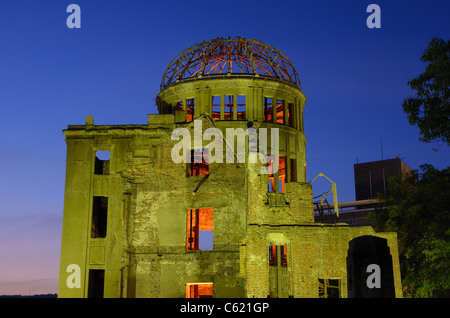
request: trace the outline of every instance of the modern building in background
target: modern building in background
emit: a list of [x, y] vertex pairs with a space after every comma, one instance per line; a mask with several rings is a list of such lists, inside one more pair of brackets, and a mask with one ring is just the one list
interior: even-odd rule
[[[148, 115], [148, 123], [139, 125], [95, 125], [92, 117], [87, 115], [85, 125], [71, 125], [64, 130], [67, 146], [67, 160], [59, 290], [58, 297], [109, 297], [113, 298], [204, 297], [402, 297], [396, 233], [376, 233], [371, 226], [353, 227], [343, 223], [329, 224], [315, 222], [312, 186], [306, 180], [306, 140], [303, 129], [303, 112], [305, 101], [298, 75], [290, 61], [277, 49], [255, 40], [239, 38], [229, 39], [219, 38], [198, 44], [182, 52], [171, 61], [162, 79], [161, 90], [156, 99], [159, 114]], [[241, 141], [247, 145], [249, 137], [239, 141], [241, 135], [228, 137], [238, 131], [246, 131], [255, 128], [259, 142], [265, 127], [267, 131], [267, 154], [278, 153], [278, 171], [273, 162], [250, 161], [248, 146], [243, 153], [233, 152]], [[381, 267], [381, 289], [367, 286], [366, 270], [371, 263]], [[208, 160], [221, 154], [231, 156], [232, 161], [214, 162]], [[210, 128], [218, 129], [222, 134], [212, 136]], [[189, 137], [188, 142], [180, 145], [180, 141]]]
[[[372, 222], [366, 218], [367, 214], [373, 211], [378, 203], [377, 194], [388, 194], [388, 182], [391, 177], [395, 177], [404, 178], [404, 176], [412, 171], [397, 155], [397, 158], [354, 164], [355, 201], [339, 203], [339, 222], [347, 223], [351, 226], [375, 226]], [[333, 223], [337, 222], [335, 213], [332, 205], [326, 205], [321, 209], [316, 206], [315, 211], [315, 218], [317, 222]], [[324, 211], [319, 213], [322, 209]]]
[[397, 156], [396, 158], [362, 163], [358, 163], [354, 165], [355, 196], [356, 201], [375, 199], [377, 194], [387, 194], [388, 179], [392, 177], [403, 177], [404, 174], [411, 172], [411, 169]]

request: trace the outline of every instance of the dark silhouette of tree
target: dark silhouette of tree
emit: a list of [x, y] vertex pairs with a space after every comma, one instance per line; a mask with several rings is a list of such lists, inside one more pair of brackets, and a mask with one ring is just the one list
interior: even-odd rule
[[416, 91], [416, 96], [408, 98], [403, 102], [403, 109], [407, 116], [410, 124], [418, 127], [421, 135], [420, 140], [427, 143], [435, 141], [450, 145], [450, 107], [449, 103], [450, 91], [449, 87], [450, 81], [450, 42], [435, 38], [429, 42], [428, 47], [422, 55], [420, 60], [427, 64], [423, 73], [408, 82], [409, 86]]
[[435, 290], [450, 289], [450, 166], [440, 171], [429, 165], [420, 165], [421, 172], [416, 171], [402, 179], [393, 177], [388, 182], [388, 194], [378, 196], [382, 202], [376, 212], [369, 213], [369, 218], [374, 221], [376, 230], [397, 232], [402, 281], [405, 297], [430, 297]]

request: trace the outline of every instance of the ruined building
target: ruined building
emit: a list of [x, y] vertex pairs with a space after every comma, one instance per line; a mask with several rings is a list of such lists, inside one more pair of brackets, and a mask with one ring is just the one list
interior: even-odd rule
[[[70, 125], [64, 130], [67, 146], [67, 166], [60, 269], [59, 297], [343, 297], [402, 297], [396, 233], [375, 233], [371, 227], [353, 228], [341, 223], [323, 224], [314, 222], [312, 188], [306, 177], [305, 135], [303, 129], [303, 112], [305, 101], [298, 75], [289, 60], [278, 50], [258, 41], [240, 38], [230, 39], [219, 38], [198, 44], [182, 52], [172, 60], [162, 78], [161, 90], [156, 99], [159, 114], [148, 115], [148, 123], [139, 125], [95, 125], [92, 117], [87, 115], [85, 125]], [[263, 128], [267, 128], [267, 156], [277, 152], [278, 166], [272, 161], [249, 161], [249, 149], [238, 152], [241, 133], [230, 139], [227, 130], [247, 133], [251, 127], [257, 132], [256, 138], [260, 140]], [[369, 265], [377, 264], [381, 288], [368, 286]], [[223, 138], [206, 134], [211, 127], [222, 132]], [[191, 137], [187, 148], [179, 147], [182, 137]], [[223, 149], [210, 147], [213, 140], [223, 145]], [[173, 134], [178, 128], [186, 128], [181, 135]], [[250, 144], [248, 133], [243, 144]], [[179, 155], [186, 160], [173, 160]], [[228, 154], [232, 161], [224, 160]]]

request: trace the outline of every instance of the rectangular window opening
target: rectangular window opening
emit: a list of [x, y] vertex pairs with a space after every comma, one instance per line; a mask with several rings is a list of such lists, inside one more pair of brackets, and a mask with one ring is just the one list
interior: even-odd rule
[[278, 175], [279, 185], [278, 189], [279, 193], [285, 193], [286, 172], [286, 157], [279, 156], [279, 162]]
[[269, 245], [269, 293], [268, 297], [275, 298], [281, 298], [288, 297], [289, 293], [289, 277], [287, 263], [287, 245]]
[[277, 266], [277, 247], [276, 245], [273, 245], [269, 246], [269, 266]]
[[287, 267], [287, 250], [286, 245], [282, 245], [281, 247], [280, 245], [280, 263], [281, 267]]
[[220, 120], [221, 112], [221, 97], [219, 96], [212, 96], [212, 116], [211, 114], [212, 120]]
[[338, 279], [319, 279], [319, 298], [340, 298], [340, 280]]
[[187, 212], [187, 250], [213, 250], [213, 227], [214, 229], [213, 220], [213, 208], [201, 208], [199, 209], [189, 209]]
[[108, 197], [98, 196], [94, 196], [93, 201], [92, 217], [91, 236], [93, 238], [105, 238], [107, 233], [107, 225], [108, 203]]
[[[278, 266], [278, 264], [282, 267], [287, 267], [287, 250], [286, 245], [270, 245], [269, 248], [269, 266]], [[278, 252], [279, 250], [279, 254], [278, 256]]]
[[276, 122], [280, 124], [284, 124], [285, 123], [284, 116], [284, 101], [280, 100], [277, 100], [276, 109], [277, 119], [276, 117]]
[[224, 119], [227, 120], [233, 120], [234, 99], [234, 96], [232, 95], [225, 95], [224, 98]]
[[264, 121], [269, 122], [273, 122], [273, 118], [272, 103], [272, 99], [267, 97], [264, 97]]
[[237, 98], [237, 119], [246, 119], [246, 96], [244, 95], [238, 95]]
[[[281, 193], [285, 193], [286, 173], [286, 157], [282, 156], [279, 156], [278, 166], [278, 170], [275, 174], [273, 168], [273, 159], [270, 159], [270, 160], [267, 165], [268, 165], [268, 192], [274, 193], [277, 192]], [[279, 180], [277, 184], [275, 184], [275, 180]]]
[[104, 277], [105, 271], [102, 269], [90, 269], [89, 272], [88, 293], [88, 298], [103, 298], [104, 296]]
[[290, 182], [295, 182], [297, 181], [296, 166], [296, 159], [290, 158]]
[[208, 149], [192, 149], [191, 152], [189, 175], [189, 176], [208, 175], [209, 173], [209, 162], [208, 164], [209, 159], [208, 158], [209, 154]]
[[213, 296], [213, 283], [211, 282], [206, 282], [202, 283], [187, 283], [186, 286], [186, 298], [212, 298]]
[[110, 169], [110, 151], [97, 151], [96, 150], [95, 155], [94, 174], [101, 175], [109, 175]]
[[186, 116], [186, 122], [192, 122], [194, 118], [195, 100], [194, 98], [190, 99], [187, 99], [186, 102], [186, 111], [187, 109]]
[[268, 192], [275, 192], [274, 176], [273, 171], [273, 159], [270, 159], [270, 160], [267, 165], [268, 165]]
[[288, 125], [291, 127], [295, 126], [293, 124], [294, 117], [293, 119], [293, 105], [292, 103], [288, 103], [287, 108], [287, 117]]

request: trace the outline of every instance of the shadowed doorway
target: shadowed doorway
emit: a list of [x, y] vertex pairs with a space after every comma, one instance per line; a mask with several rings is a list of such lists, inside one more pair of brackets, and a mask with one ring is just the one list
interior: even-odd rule
[[[395, 298], [395, 292], [393, 274], [392, 259], [386, 239], [373, 236], [362, 236], [354, 239], [349, 242], [349, 247], [347, 261], [347, 274], [348, 298]], [[372, 270], [375, 266], [378, 270]], [[376, 286], [372, 285], [375, 281]]]

